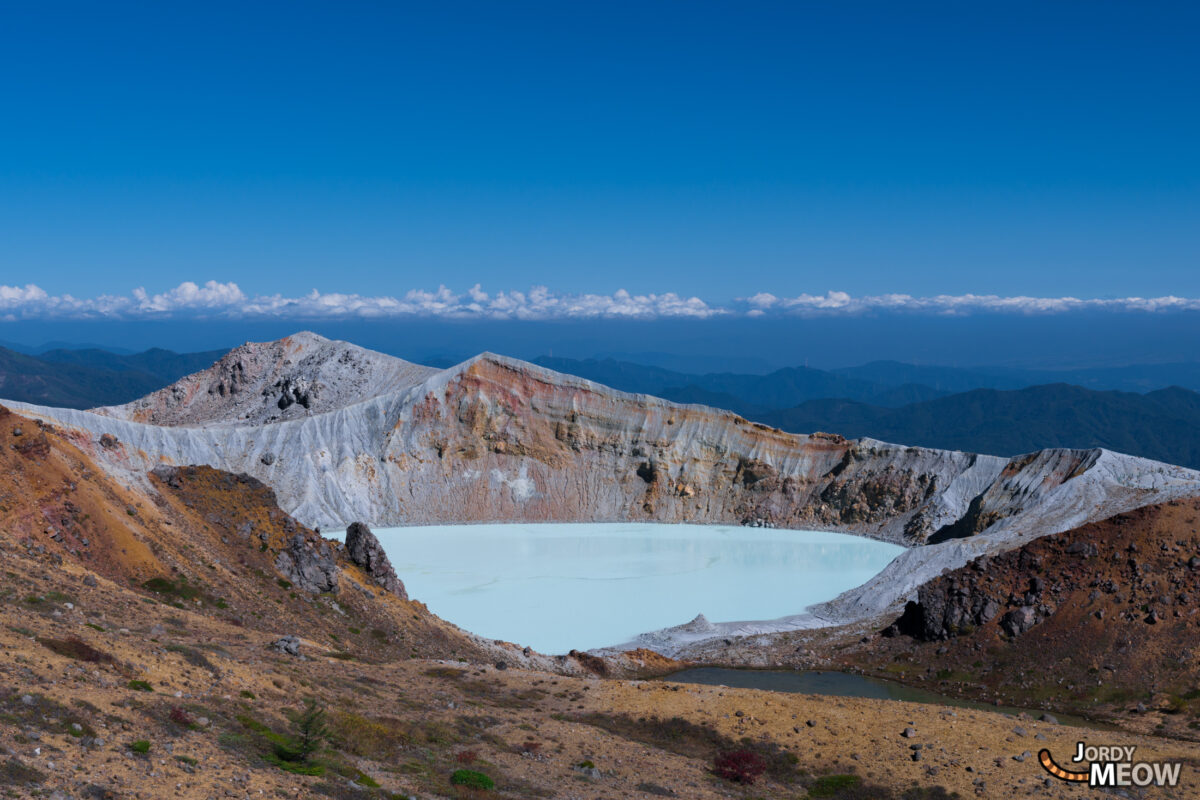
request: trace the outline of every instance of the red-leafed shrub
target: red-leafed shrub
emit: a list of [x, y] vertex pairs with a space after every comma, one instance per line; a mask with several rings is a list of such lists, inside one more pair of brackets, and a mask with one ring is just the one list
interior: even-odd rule
[[457, 753], [455, 757], [458, 763], [467, 764], [472, 764], [478, 759], [478, 755], [477, 751], [471, 750], [465, 750]]
[[172, 722], [182, 727], [189, 728], [196, 724], [191, 716], [181, 707], [172, 707], [169, 713], [169, 717]]
[[750, 750], [742, 749], [718, 753], [714, 759], [712, 772], [719, 777], [732, 782], [751, 785], [767, 770], [767, 761], [760, 755]]

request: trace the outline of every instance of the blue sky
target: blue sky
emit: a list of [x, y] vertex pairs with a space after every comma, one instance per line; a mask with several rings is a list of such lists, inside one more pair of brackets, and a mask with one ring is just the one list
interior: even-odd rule
[[843, 291], [856, 298], [890, 293], [1098, 298], [1200, 296], [1200, 53], [1196, 4], [1081, 2], [944, 3], [251, 3], [10, 3], [0, 14], [0, 287], [9, 286], [9, 312], [30, 301], [42, 315], [49, 303], [12, 290], [32, 283], [49, 298], [168, 293], [183, 282], [233, 284], [245, 295], [403, 297], [413, 288], [523, 292], [540, 285], [562, 296], [672, 293], [723, 308], [762, 292], [783, 298]]

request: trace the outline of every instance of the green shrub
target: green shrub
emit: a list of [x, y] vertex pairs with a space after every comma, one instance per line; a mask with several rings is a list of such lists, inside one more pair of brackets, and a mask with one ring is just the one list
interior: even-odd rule
[[859, 776], [846, 774], [836, 774], [819, 777], [809, 789], [809, 798], [836, 798], [841, 791], [860, 785], [862, 780]]
[[138, 740], [131, 743], [130, 748], [133, 752], [140, 754], [147, 754], [151, 748], [151, 743], [146, 740]]
[[141, 680], [130, 680], [127, 684], [127, 688], [137, 691], [152, 692], [153, 690], [151, 686], [147, 681]]
[[319, 750], [328, 736], [329, 732], [326, 726], [326, 713], [324, 708], [318, 704], [316, 700], [311, 698], [306, 700], [304, 709], [291, 715], [293, 726], [295, 745], [301, 761], [307, 761], [310, 756]]
[[464, 769], [458, 769], [453, 772], [450, 779], [451, 784], [471, 788], [483, 790], [492, 790], [495, 786], [494, 781], [488, 776], [482, 773], [476, 771]]
[[310, 776], [325, 776], [326, 768], [324, 764], [316, 763], [299, 762], [282, 758], [273, 753], [264, 756], [265, 760], [275, 766], [284, 771], [294, 774]]

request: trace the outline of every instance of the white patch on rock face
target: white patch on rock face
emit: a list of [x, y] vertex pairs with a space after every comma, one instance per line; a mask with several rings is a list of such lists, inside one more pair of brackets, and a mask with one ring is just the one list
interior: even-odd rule
[[471, 469], [467, 469], [463, 471], [462, 475], [465, 480], [472, 481], [477, 480], [482, 474], [481, 470]]
[[495, 468], [490, 471], [491, 482], [505, 485], [509, 488], [514, 501], [523, 502], [532, 498], [536, 492], [536, 484], [528, 477], [526, 465], [522, 464], [516, 477], [509, 480], [500, 469]]

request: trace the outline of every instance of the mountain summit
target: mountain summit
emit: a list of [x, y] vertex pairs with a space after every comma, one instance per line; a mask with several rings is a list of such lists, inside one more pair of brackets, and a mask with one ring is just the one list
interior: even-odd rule
[[128, 404], [94, 409], [96, 413], [154, 425], [173, 426], [231, 423], [257, 425], [304, 417], [339, 409], [383, 394], [400, 391], [427, 379], [438, 370], [308, 332], [300, 332], [274, 342], [243, 344], [225, 355], [212, 366]]

